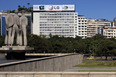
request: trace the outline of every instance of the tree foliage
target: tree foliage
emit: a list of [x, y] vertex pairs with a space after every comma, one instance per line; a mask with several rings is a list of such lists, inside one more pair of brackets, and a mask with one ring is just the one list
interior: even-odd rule
[[[28, 46], [33, 47], [34, 47], [35, 51], [34, 49], [34, 52], [41, 53], [78, 53], [89, 54], [95, 56], [105, 56], [107, 61], [107, 57], [110, 56], [115, 56], [116, 54], [116, 39], [113, 38], [109, 39], [106, 38], [101, 35], [98, 34], [91, 38], [82, 39], [82, 38], [77, 36], [76, 38], [68, 37], [60, 37], [56, 35], [57, 36], [52, 36], [50, 33], [50, 38], [45, 38], [45, 36], [39, 36], [31, 34], [28, 34]], [[4, 44], [4, 36], [1, 36], [0, 39], [0, 46], [3, 46]]]
[[0, 46], [1, 48], [4, 44], [4, 38], [5, 40], [4, 36], [0, 36]]

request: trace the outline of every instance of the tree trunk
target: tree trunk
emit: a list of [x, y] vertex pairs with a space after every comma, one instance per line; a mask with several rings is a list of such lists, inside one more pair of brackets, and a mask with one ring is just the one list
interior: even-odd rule
[[111, 60], [113, 57], [113, 55], [111, 55]]
[[107, 54], [105, 57], [105, 60], [107, 60]]

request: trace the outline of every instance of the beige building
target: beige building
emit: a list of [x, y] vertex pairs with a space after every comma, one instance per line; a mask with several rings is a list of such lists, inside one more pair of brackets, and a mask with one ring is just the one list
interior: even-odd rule
[[103, 34], [102, 28], [103, 29], [105, 27], [111, 27], [111, 22], [104, 19], [98, 19], [100, 20], [92, 19], [88, 19], [87, 23], [88, 21], [87, 30], [87, 37], [92, 37], [96, 35], [97, 34]]
[[103, 35], [107, 38], [115, 38], [116, 36], [116, 28], [103, 28]]

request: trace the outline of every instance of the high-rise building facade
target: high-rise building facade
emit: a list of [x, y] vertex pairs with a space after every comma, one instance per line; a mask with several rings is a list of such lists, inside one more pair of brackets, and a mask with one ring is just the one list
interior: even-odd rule
[[107, 38], [116, 38], [116, 28], [109, 27], [111, 28], [103, 28], [103, 35]]
[[34, 10], [33, 15], [33, 24], [32, 33], [35, 34], [42, 36], [43, 35], [47, 37], [49, 37], [50, 34], [54, 36], [55, 35], [66, 37], [73, 37], [75, 38], [78, 34], [78, 14], [79, 13], [75, 12], [75, 6], [73, 5], [34, 5], [33, 10]]
[[6, 31], [6, 28], [5, 17], [3, 14], [1, 17], [1, 36], [5, 35]]
[[1, 24], [2, 12], [0, 12], [0, 37], [1, 35]]
[[87, 28], [87, 37], [92, 37], [96, 35], [97, 34], [102, 34], [103, 36], [103, 31], [102, 30], [104, 27], [109, 28], [107, 27], [111, 27], [111, 22], [107, 20], [103, 19], [95, 20], [97, 19], [88, 19], [87, 25], [88, 23]]
[[112, 27], [116, 27], [116, 18], [114, 18], [112, 23]]
[[105, 36], [107, 38], [116, 38], [116, 17], [115, 19], [114, 17], [113, 22], [111, 22], [111, 27], [104, 27], [103, 30], [103, 36]]
[[1, 35], [1, 16], [0, 18], [0, 37]]
[[81, 38], [86, 38], [87, 36], [87, 18], [83, 17], [85, 16], [79, 15], [78, 16], [78, 36], [83, 37]]

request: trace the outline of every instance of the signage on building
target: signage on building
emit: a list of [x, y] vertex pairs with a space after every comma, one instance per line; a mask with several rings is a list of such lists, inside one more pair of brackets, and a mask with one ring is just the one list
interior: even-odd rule
[[0, 12], [0, 16], [2, 13], [3, 12]]
[[33, 5], [33, 11], [75, 11], [75, 5]]

